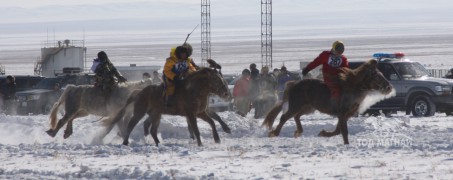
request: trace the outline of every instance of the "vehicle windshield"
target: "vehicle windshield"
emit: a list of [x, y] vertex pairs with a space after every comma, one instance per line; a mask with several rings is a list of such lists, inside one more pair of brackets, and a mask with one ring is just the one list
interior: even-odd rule
[[394, 66], [397, 72], [404, 78], [418, 78], [424, 76], [429, 76], [429, 72], [419, 63], [417, 62], [413, 62], [411, 63], [395, 63]]
[[56, 83], [60, 83], [62, 79], [60, 78], [46, 78], [42, 80], [37, 84], [35, 84], [37, 85], [33, 87], [36, 89], [53, 89], [53, 88]]

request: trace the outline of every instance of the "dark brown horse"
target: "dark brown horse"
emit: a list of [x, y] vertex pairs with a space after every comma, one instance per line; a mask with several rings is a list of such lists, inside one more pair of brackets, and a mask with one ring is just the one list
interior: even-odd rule
[[[222, 98], [230, 98], [230, 94], [227, 85], [222, 76], [216, 69], [203, 68], [191, 74], [182, 82], [177, 86], [175, 94], [176, 104], [170, 107], [165, 106], [162, 96], [163, 86], [149, 86], [140, 91], [136, 96], [129, 99], [127, 103], [110, 122], [105, 122], [107, 129], [107, 133], [112, 129], [115, 124], [126, 118], [124, 121], [129, 123], [123, 135], [123, 145], [129, 145], [129, 136], [135, 126], [145, 114], [149, 114], [149, 120], [145, 121], [145, 135], [147, 132], [147, 127], [151, 127], [151, 135], [158, 146], [157, 132], [162, 114], [186, 116], [188, 124], [189, 131], [193, 131], [199, 146], [202, 145], [196, 119], [198, 117], [205, 121], [211, 126], [215, 142], [219, 144], [220, 140], [214, 122], [211, 118], [213, 114], [206, 111], [208, 103], [208, 98], [211, 93], [217, 95]], [[132, 116], [129, 121], [129, 116]]]
[[[338, 123], [334, 132], [329, 132], [322, 130], [318, 135], [325, 137], [331, 137], [341, 133], [345, 144], [349, 144], [348, 135], [347, 120], [358, 113], [359, 109], [365, 98], [369, 93], [374, 92], [389, 96], [393, 89], [391, 85], [377, 68], [377, 60], [371, 60], [354, 70], [346, 68], [342, 68], [339, 77], [339, 83], [341, 84], [342, 94], [339, 103], [334, 104], [331, 102], [330, 91], [326, 84], [319, 80], [315, 79], [309, 79], [303, 80], [289, 86], [285, 90], [286, 96], [283, 101], [276, 105], [267, 115], [262, 125], [267, 127], [271, 130], [275, 119], [286, 101], [288, 102], [288, 110], [280, 117], [280, 122], [276, 128], [269, 133], [270, 137], [279, 135], [282, 127], [286, 121], [292, 117], [295, 117], [296, 125], [297, 129], [295, 133], [296, 137], [301, 135], [303, 129], [300, 122], [300, 116], [306, 114], [312, 113], [317, 110], [323, 113], [338, 117]], [[373, 104], [366, 104], [370, 106]]]

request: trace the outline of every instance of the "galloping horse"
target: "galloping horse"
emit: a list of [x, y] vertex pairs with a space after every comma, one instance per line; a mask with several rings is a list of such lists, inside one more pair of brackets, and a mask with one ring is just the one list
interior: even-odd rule
[[[359, 109], [366, 109], [369, 107], [360, 107], [368, 94], [376, 91], [384, 96], [389, 96], [393, 89], [391, 85], [377, 68], [377, 60], [370, 60], [356, 69], [352, 70], [348, 68], [342, 68], [339, 77], [340, 84], [342, 89], [342, 94], [340, 98], [340, 103], [336, 104], [331, 104], [330, 91], [326, 84], [319, 80], [315, 79], [307, 79], [289, 85], [285, 90], [285, 96], [284, 101], [288, 101], [288, 111], [281, 116], [280, 121], [277, 127], [269, 133], [269, 137], [278, 136], [285, 122], [293, 116], [295, 119], [297, 129], [295, 133], [296, 137], [300, 136], [303, 130], [300, 121], [300, 116], [306, 114], [312, 113], [317, 110], [323, 113], [338, 117], [338, 123], [334, 132], [329, 132], [322, 130], [318, 135], [325, 137], [331, 137], [342, 133], [344, 144], [349, 144], [348, 135], [347, 120], [358, 113]], [[262, 125], [268, 127], [271, 131], [275, 118], [282, 109], [284, 102], [280, 102], [268, 113]], [[373, 105], [367, 103], [368, 106]]]
[[104, 122], [107, 127], [106, 133], [110, 132], [114, 125], [125, 118], [125, 122], [129, 122], [127, 128], [123, 134], [123, 145], [129, 145], [129, 136], [135, 126], [145, 114], [149, 114], [149, 119], [145, 123], [145, 136], [147, 130], [151, 129], [151, 134], [157, 146], [160, 143], [157, 137], [157, 132], [162, 114], [186, 116], [188, 124], [188, 129], [193, 132], [197, 140], [198, 145], [201, 146], [200, 133], [197, 124], [197, 116], [205, 121], [211, 126], [215, 142], [220, 144], [220, 140], [214, 122], [206, 111], [208, 103], [208, 98], [211, 93], [217, 95], [222, 98], [227, 99], [231, 97], [227, 85], [219, 71], [216, 69], [221, 67], [212, 60], [208, 61], [214, 69], [208, 68], [203, 68], [193, 73], [189, 74], [187, 78], [177, 85], [175, 96], [176, 104], [167, 108], [162, 97], [162, 93], [164, 90], [163, 86], [149, 86], [140, 91], [135, 97], [130, 97], [125, 105], [117, 114], [114, 119], [106, 119]]
[[[79, 85], [81, 86], [68, 85], [58, 101], [53, 105], [50, 115], [51, 127], [52, 128], [46, 131], [49, 136], [54, 137], [62, 126], [68, 123], [68, 124], [64, 133], [64, 139], [68, 138], [73, 132], [72, 127], [72, 121], [77, 118], [86, 116], [90, 114], [106, 117], [119, 110], [126, 102], [126, 100], [133, 90], [142, 89], [151, 84], [151, 81], [139, 81], [120, 85], [113, 90], [107, 98], [102, 92], [101, 89], [92, 85]], [[64, 104], [65, 110], [64, 116], [57, 122], [58, 107]]]

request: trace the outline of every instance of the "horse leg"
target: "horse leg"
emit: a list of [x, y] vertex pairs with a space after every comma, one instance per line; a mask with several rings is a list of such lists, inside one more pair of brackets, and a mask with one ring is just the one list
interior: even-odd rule
[[56, 127], [54, 128], [56, 129], [50, 129], [47, 131], [46, 132], [49, 136], [54, 137], [55, 137], [58, 132], [60, 129], [61, 128], [65, 125], [68, 120], [72, 119], [74, 113], [70, 112], [67, 112], [58, 122]]
[[228, 126], [221, 118], [217, 113], [207, 110], [206, 112], [208, 115], [210, 117], [220, 123], [221, 127], [222, 127], [223, 131], [229, 134], [231, 134], [231, 130]]
[[66, 139], [72, 135], [73, 131], [73, 123], [74, 119], [81, 117], [87, 116], [89, 114], [82, 112], [78, 112], [72, 119], [68, 121], [66, 128], [64, 132], [64, 139]]
[[347, 121], [346, 119], [341, 119], [339, 123], [340, 123], [340, 127], [342, 136], [344, 141], [344, 144], [349, 144], [348, 136], [348, 132]]
[[213, 134], [214, 139], [216, 143], [220, 143], [220, 139], [214, 123], [213, 119], [210, 118], [206, 112], [202, 113], [197, 116], [199, 117], [203, 120], [207, 122], [211, 127]]
[[189, 133], [191, 139], [195, 140], [195, 137], [193, 129], [189, 120], [190, 119], [186, 119], [188, 125], [188, 129]]
[[300, 118], [302, 114], [302, 112], [297, 113], [294, 117], [294, 119], [296, 123], [296, 128], [297, 128], [294, 134], [295, 139], [296, 138], [301, 136], [303, 132], [303, 128], [302, 127]]
[[[334, 131], [330, 132], [326, 131], [323, 129], [319, 134], [319, 136], [324, 137], [330, 137], [335, 136], [341, 133], [343, 124], [343, 122], [342, 118], [338, 117], [338, 122], [336, 127]], [[347, 129], [346, 130], [347, 132]]]
[[[129, 138], [130, 134], [134, 128], [143, 116], [149, 111], [150, 105], [147, 98], [144, 94], [145, 89], [141, 91], [140, 92], [136, 97], [130, 98], [128, 99], [127, 106], [132, 105], [132, 100], [133, 102], [133, 106], [131, 106], [133, 111], [132, 116], [129, 121], [125, 120], [125, 122], [129, 122], [122, 134], [123, 136], [123, 145], [128, 145], [129, 143]], [[127, 111], [124, 108], [119, 112], [123, 112]], [[118, 120], [123, 117], [121, 117], [117, 115], [119, 119], [116, 120]]]
[[123, 145], [128, 145], [129, 143], [129, 138], [130, 134], [134, 128], [138, 123], [142, 117], [146, 114], [146, 107], [144, 106], [139, 106], [135, 105], [134, 112], [134, 113], [131, 119], [128, 124], [126, 131], [123, 137]]
[[190, 124], [189, 126], [190, 126], [193, 131], [194, 134], [197, 140], [198, 146], [202, 146], [201, 140], [200, 138], [200, 134], [197, 124], [197, 120], [195, 115], [191, 113], [187, 113], [187, 119]]
[[73, 120], [72, 120], [68, 121], [68, 122], [66, 126], [66, 129], [64, 131], [64, 136], [63, 134], [64, 139], [68, 138], [71, 134], [72, 136], [73, 130]]
[[[91, 143], [92, 145], [97, 144], [95, 145], [99, 144], [102, 144], [103, 142], [103, 140], [113, 128], [114, 127], [114, 123], [113, 125], [108, 126], [102, 131], [97, 135], [94, 137]], [[109, 122], [111, 121], [110, 119], [114, 117], [107, 117], [109, 118], [102, 121], [106, 121]]]
[[299, 112], [294, 109], [296, 108], [291, 108], [293, 109], [290, 109], [285, 113], [281, 116], [280, 121], [278, 125], [274, 130], [269, 133], [269, 137], [274, 137], [279, 135], [281, 130], [285, 122], [292, 117], [297, 113]]
[[157, 147], [160, 142], [157, 136], [157, 131], [160, 124], [161, 116], [161, 114], [156, 112], [156, 113], [149, 114], [149, 118], [151, 122], [152, 120], [151, 129], [151, 135], [153, 138], [156, 145]]
[[144, 125], [144, 135], [145, 137], [149, 135], [150, 134], [150, 130], [152, 123], [151, 117], [149, 115], [148, 118], [145, 120]]

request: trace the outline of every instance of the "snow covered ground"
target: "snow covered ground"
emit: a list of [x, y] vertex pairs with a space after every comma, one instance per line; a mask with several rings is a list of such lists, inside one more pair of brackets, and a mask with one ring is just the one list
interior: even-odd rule
[[[335, 118], [319, 113], [303, 117], [304, 132], [301, 138], [292, 138], [296, 125], [290, 120], [284, 127], [279, 138], [267, 138], [268, 131], [260, 126], [263, 119], [253, 119], [252, 113], [244, 118], [230, 112], [221, 112], [220, 115], [232, 130], [232, 134], [225, 134], [218, 125], [222, 144], [215, 144], [209, 126], [203, 122], [199, 123], [204, 147], [198, 147], [195, 141], [189, 138], [185, 117], [163, 116], [159, 134], [162, 144], [157, 148], [149, 137], [144, 138], [142, 124], [138, 125], [131, 136], [131, 146], [120, 145], [122, 141], [114, 132], [108, 136], [103, 145], [92, 145], [91, 141], [101, 129], [99, 117], [91, 116], [74, 120], [74, 135], [65, 140], [61, 130], [55, 139], [50, 137], [44, 132], [49, 128], [48, 116], [7, 116], [0, 113], [0, 179], [71, 179], [75, 178], [98, 179], [314, 179], [453, 179], [453, 117], [442, 114], [425, 118], [416, 118], [399, 113], [391, 117], [356, 117], [349, 120], [350, 145], [345, 146], [341, 137], [325, 138], [316, 136], [322, 129], [333, 130], [336, 124]], [[346, 30], [341, 26], [334, 29], [330, 26], [325, 29], [311, 26], [276, 30], [274, 41], [274, 67], [285, 65], [291, 70], [300, 70], [299, 63], [312, 61], [322, 50], [327, 49], [334, 40], [340, 39], [347, 43], [347, 55], [350, 60], [367, 60], [376, 52], [404, 52], [413, 60], [418, 61], [430, 68], [449, 68], [453, 66], [451, 59], [453, 42], [451, 23], [415, 24], [384, 26], [380, 29], [364, 25]], [[134, 63], [141, 65], [163, 65], [163, 61], [168, 55], [169, 48], [181, 42], [180, 37], [186, 37], [187, 29], [171, 31], [165, 34], [148, 30], [142, 31], [110, 32], [106, 31], [88, 32], [86, 39], [88, 49], [87, 56], [89, 61], [100, 50], [107, 50], [115, 65], [127, 65]], [[213, 35], [213, 58], [223, 66], [223, 73], [237, 73], [251, 64], [260, 62], [260, 47], [258, 30], [246, 29], [224, 29]], [[40, 55], [39, 42], [46, 39], [43, 31], [36, 34], [1, 35], [0, 41], [2, 60], [8, 74], [32, 74], [36, 55]], [[77, 39], [81, 36], [57, 35], [57, 39]], [[195, 40], [200, 38], [195, 34], [191, 39], [194, 47], [200, 47]], [[194, 55], [199, 56], [200, 48], [195, 48]], [[198, 63], [201, 57], [195, 57]]]
[[447, 179], [453, 179], [453, 118], [438, 113], [435, 117], [416, 118], [399, 113], [390, 117], [358, 117], [350, 119], [349, 126], [351, 145], [343, 146], [341, 136], [330, 138], [324, 138], [316, 136], [321, 129], [332, 130], [337, 122], [333, 117], [318, 113], [302, 117], [304, 129], [303, 137], [297, 139], [292, 137], [295, 127], [294, 121], [289, 121], [284, 127], [279, 138], [267, 138], [267, 130], [260, 127], [262, 119], [253, 119], [252, 113], [244, 118], [230, 112], [221, 112], [220, 115], [232, 130], [232, 134], [226, 134], [217, 125], [222, 141], [219, 145], [214, 143], [209, 126], [203, 122], [199, 123], [204, 147], [198, 147], [195, 142], [189, 138], [185, 118], [176, 116], [163, 116], [159, 134], [162, 144], [157, 148], [149, 137], [143, 138], [142, 124], [138, 125], [131, 136], [131, 146], [123, 146], [114, 132], [110, 134], [103, 145], [90, 145], [91, 140], [100, 129], [99, 117], [91, 116], [74, 121], [74, 134], [68, 139], [64, 140], [62, 131], [53, 139], [43, 132], [49, 128], [48, 116], [12, 116], [0, 115], [0, 179], [70, 179], [75, 178], [98, 179], [274, 179]]

